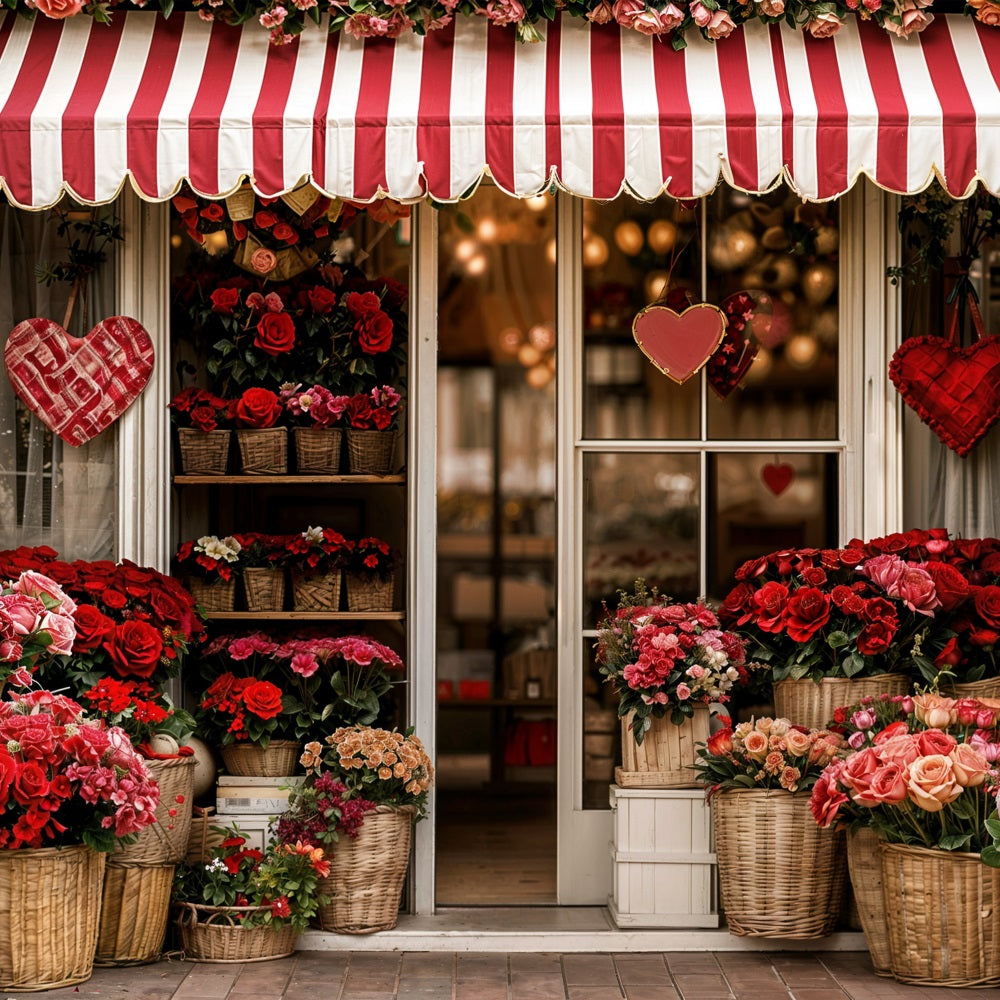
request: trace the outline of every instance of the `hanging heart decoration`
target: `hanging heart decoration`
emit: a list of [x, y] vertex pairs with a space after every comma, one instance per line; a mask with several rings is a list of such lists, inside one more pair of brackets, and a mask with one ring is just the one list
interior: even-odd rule
[[1000, 338], [984, 337], [968, 347], [956, 347], [946, 338], [935, 336], [923, 336], [906, 340], [896, 349], [889, 367], [889, 377], [905, 401], [949, 448], [964, 458], [1000, 417]]
[[795, 475], [795, 469], [788, 463], [769, 463], [764, 466], [761, 473], [761, 477], [765, 485], [776, 497], [781, 495], [793, 482]]
[[719, 398], [725, 400], [745, 377], [756, 357], [759, 349], [758, 344], [749, 342], [742, 336], [756, 309], [756, 302], [749, 292], [741, 291], [727, 297], [718, 305], [727, 318], [727, 328], [721, 343], [706, 365], [706, 379]]
[[633, 335], [639, 348], [657, 369], [681, 385], [703, 367], [721, 343], [726, 331], [726, 318], [722, 310], [713, 305], [703, 303], [687, 307], [680, 312], [662, 305], [650, 305], [639, 312], [633, 322]]
[[115, 422], [144, 389], [153, 370], [154, 348], [148, 333], [137, 320], [125, 316], [114, 316], [101, 321], [83, 338], [72, 337], [62, 326], [46, 318], [33, 318], [17, 324], [8, 338], [4, 355], [8, 377], [15, 392], [30, 410], [58, 436], [73, 446], [83, 445]]

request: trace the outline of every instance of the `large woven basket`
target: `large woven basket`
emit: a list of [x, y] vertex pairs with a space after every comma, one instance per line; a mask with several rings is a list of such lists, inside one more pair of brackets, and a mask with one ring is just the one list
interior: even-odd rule
[[263, 567], [249, 567], [244, 569], [242, 575], [247, 606], [249, 611], [263, 611], [282, 610], [284, 605], [285, 583], [285, 575], [282, 569]]
[[966, 698], [978, 698], [1000, 699], [1000, 677], [989, 677], [976, 682], [956, 683], [950, 686], [946, 693], [957, 699]]
[[396, 431], [360, 430], [348, 429], [345, 431], [347, 446], [349, 472], [355, 474], [385, 475], [391, 473], [396, 439]]
[[343, 431], [337, 428], [296, 427], [293, 431], [296, 459], [296, 468], [299, 473], [337, 474], [340, 470], [340, 459]]
[[178, 428], [178, 435], [182, 472], [187, 474], [210, 475], [225, 475], [227, 468], [231, 434], [230, 430], [214, 430], [206, 433], [193, 428]]
[[338, 611], [340, 604], [342, 572], [337, 570], [329, 573], [309, 576], [298, 573], [292, 573], [293, 606], [295, 610], [306, 611]]
[[779, 681], [774, 684], [775, 716], [811, 729], [821, 729], [831, 722], [836, 708], [854, 704], [866, 697], [879, 698], [883, 693], [891, 696], [907, 694], [910, 689], [910, 681], [905, 675], [889, 673], [860, 678], [823, 678], [818, 683], [808, 679]]
[[230, 775], [250, 777], [282, 777], [294, 774], [301, 747], [297, 741], [281, 740], [271, 740], [267, 747], [251, 744], [237, 744], [221, 747], [221, 753], [226, 770]]
[[197, 577], [188, 577], [187, 586], [196, 604], [201, 606], [206, 612], [227, 611], [232, 611], [235, 606], [236, 581], [234, 577], [227, 581], [218, 581], [210, 583]]
[[194, 757], [179, 757], [165, 760], [149, 760], [145, 762], [160, 788], [160, 800], [156, 813], [156, 821], [141, 831], [135, 843], [117, 847], [111, 858], [112, 863], [122, 865], [173, 865], [184, 859], [187, 850], [192, 814], [196, 761]]
[[352, 612], [381, 611], [389, 611], [393, 609], [395, 574], [392, 573], [384, 580], [376, 576], [368, 577], [347, 573], [346, 594], [348, 610]]
[[145, 964], [156, 960], [162, 948], [168, 920], [175, 865], [143, 866], [122, 865], [112, 860], [107, 864], [105, 872], [100, 925], [95, 960], [95, 965], [112, 966]]
[[871, 957], [874, 972], [881, 976], [891, 976], [891, 959], [886, 918], [886, 906], [883, 894], [879, 839], [870, 828], [860, 828], [847, 834], [847, 863], [856, 906]]
[[242, 473], [250, 475], [273, 475], [286, 473], [288, 468], [287, 454], [288, 450], [286, 428], [252, 429], [237, 430], [236, 435], [240, 454]]
[[34, 992], [82, 983], [91, 976], [101, 910], [102, 882], [106, 857], [81, 845], [72, 847], [0, 851], [0, 989], [12, 992]]
[[722, 904], [731, 934], [784, 939], [813, 939], [831, 933], [839, 913], [845, 878], [844, 834], [817, 826], [809, 809], [809, 793], [790, 793], [781, 789], [728, 789], [714, 795], [711, 803]]
[[1000, 985], [1000, 870], [983, 865], [978, 854], [940, 851], [883, 842], [880, 846], [884, 898], [893, 976], [902, 982], [945, 987]]
[[341, 837], [330, 853], [331, 875], [322, 881], [322, 892], [331, 900], [318, 910], [322, 930], [351, 934], [365, 934], [393, 928], [397, 923], [401, 893], [407, 870], [415, 809], [411, 806], [403, 807], [378, 806], [375, 811], [366, 813], [358, 838]]
[[630, 714], [621, 719], [622, 766], [615, 769], [615, 782], [620, 787], [675, 788], [698, 787], [699, 783], [692, 766], [696, 760], [695, 743], [707, 741], [709, 734], [709, 710], [706, 705], [694, 706], [694, 715], [679, 726], [674, 725], [666, 715], [662, 718], [651, 717], [652, 726], [645, 734], [642, 745], [637, 745], [631, 727], [634, 715]]
[[283, 958], [294, 952], [295, 932], [291, 926], [266, 925], [249, 928], [243, 927], [242, 918], [264, 911], [267, 907], [216, 907], [185, 903], [179, 904], [176, 922], [185, 960], [199, 962], [244, 963]]

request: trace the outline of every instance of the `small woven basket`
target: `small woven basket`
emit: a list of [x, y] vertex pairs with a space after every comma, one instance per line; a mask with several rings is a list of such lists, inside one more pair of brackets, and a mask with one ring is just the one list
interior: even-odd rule
[[243, 429], [235, 431], [241, 459], [242, 473], [249, 475], [268, 475], [283, 474], [287, 472], [287, 433], [285, 427], [261, 429]]
[[730, 934], [794, 940], [822, 937], [832, 932], [838, 916], [845, 884], [844, 833], [818, 827], [809, 809], [809, 793], [790, 793], [782, 789], [725, 789], [712, 797], [712, 814], [719, 873], [721, 899]]
[[338, 474], [340, 470], [343, 431], [337, 428], [296, 427], [293, 431], [297, 472], [304, 473]]
[[187, 851], [192, 815], [191, 808], [194, 792], [196, 759], [192, 756], [169, 759], [144, 761], [160, 788], [160, 800], [156, 812], [156, 821], [141, 831], [136, 842], [116, 848], [110, 859], [111, 863], [118, 865], [173, 865], [183, 860]]
[[886, 919], [886, 908], [883, 895], [879, 839], [870, 828], [860, 828], [847, 834], [847, 861], [856, 907], [869, 949], [874, 971], [878, 976], [891, 976], [891, 960]]
[[978, 699], [983, 698], [1000, 699], [1000, 677], [989, 677], [976, 682], [956, 683], [950, 686], [946, 693], [957, 699], [968, 698]]
[[251, 744], [237, 744], [221, 747], [221, 753], [226, 771], [231, 775], [249, 777], [282, 777], [294, 774], [301, 747], [297, 741], [281, 740], [271, 740], [267, 747]]
[[292, 573], [293, 608], [298, 611], [338, 611], [340, 604], [342, 574], [340, 570], [329, 573], [309, 576], [298, 573]]
[[227, 470], [231, 431], [227, 430], [214, 430], [206, 433], [193, 428], [178, 428], [181, 465], [181, 471], [186, 474], [211, 475], [225, 475]]
[[907, 694], [910, 690], [910, 680], [903, 674], [889, 673], [860, 678], [823, 678], [818, 683], [809, 679], [777, 681], [774, 685], [775, 716], [779, 718], [786, 718], [792, 723], [812, 729], [821, 729], [831, 722], [836, 708], [855, 704], [865, 697], [879, 698], [883, 693], [890, 696]]
[[206, 612], [221, 612], [232, 611], [235, 606], [236, 580], [232, 578], [228, 581], [219, 581], [211, 583], [196, 577], [188, 577], [187, 586], [196, 604], [201, 606]]
[[880, 843], [883, 893], [893, 976], [901, 982], [942, 987], [990, 986], [1000, 984], [1000, 870], [983, 865], [978, 854], [941, 851], [896, 844]]
[[366, 813], [357, 839], [341, 837], [328, 856], [331, 863], [331, 875], [322, 881], [322, 892], [331, 900], [319, 908], [320, 925], [323, 930], [349, 934], [366, 934], [393, 928], [397, 923], [402, 889], [407, 869], [415, 810], [413, 806], [395, 807], [380, 805], [372, 812]]
[[283, 958], [294, 952], [295, 932], [292, 926], [265, 925], [249, 928], [243, 926], [242, 919], [250, 915], [266, 911], [268, 907], [217, 907], [183, 903], [178, 906], [176, 923], [185, 960], [196, 962], [243, 963]]
[[345, 432], [347, 444], [349, 472], [355, 474], [385, 475], [391, 473], [396, 439], [396, 431], [358, 430], [348, 428]]
[[631, 728], [633, 713], [621, 718], [622, 766], [615, 769], [615, 782], [619, 787], [674, 788], [688, 788], [699, 787], [698, 777], [692, 767], [696, 760], [695, 745], [699, 742], [707, 742], [709, 735], [709, 707], [704, 705], [696, 705], [692, 716], [679, 726], [673, 725], [668, 715], [661, 718], [651, 717], [651, 728], [645, 733], [642, 745], [636, 744]]
[[121, 865], [112, 861], [107, 864], [105, 872], [100, 925], [95, 963], [100, 966], [119, 966], [145, 964], [156, 960], [162, 948], [169, 915], [171, 891], [175, 869], [175, 865], [145, 866]]
[[352, 612], [381, 611], [391, 611], [393, 607], [395, 576], [393, 572], [384, 580], [376, 576], [366, 577], [351, 573], [347, 574], [346, 593], [348, 610]]
[[283, 570], [264, 567], [249, 567], [244, 569], [242, 575], [247, 607], [251, 611], [276, 611], [284, 609], [285, 575]]
[[0, 851], [0, 989], [12, 992], [34, 992], [78, 984], [91, 977], [101, 909], [101, 895], [106, 856], [81, 845], [67, 847]]

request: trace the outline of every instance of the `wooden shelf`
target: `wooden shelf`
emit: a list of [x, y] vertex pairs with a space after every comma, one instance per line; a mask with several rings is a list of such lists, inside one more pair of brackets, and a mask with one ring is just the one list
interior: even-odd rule
[[402, 474], [380, 476], [376, 475], [346, 474], [334, 475], [192, 475], [181, 474], [173, 477], [173, 482], [177, 485], [266, 485], [273, 486], [334, 484], [351, 485], [396, 485], [405, 483], [406, 477]]
[[224, 612], [206, 612], [206, 618], [210, 620], [265, 620], [284, 621], [299, 620], [322, 621], [402, 621], [405, 617], [405, 611], [348, 612], [344, 611], [329, 612], [317, 611], [270, 611], [262, 612], [240, 611], [228, 611]]
[[464, 709], [475, 708], [538, 708], [542, 709], [555, 707], [555, 699], [530, 699], [482, 698], [484, 699], [439, 699], [437, 703], [439, 709], [448, 707]]

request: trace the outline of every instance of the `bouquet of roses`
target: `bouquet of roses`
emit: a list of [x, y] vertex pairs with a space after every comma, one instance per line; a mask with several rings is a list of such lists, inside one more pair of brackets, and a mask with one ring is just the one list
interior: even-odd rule
[[642, 581], [637, 581], [634, 593], [619, 592], [619, 607], [613, 616], [605, 609], [605, 616], [598, 625], [597, 661], [601, 672], [619, 694], [619, 717], [634, 713], [631, 729], [636, 742], [640, 745], [651, 724], [650, 715], [660, 718], [669, 713], [673, 723], [679, 725], [693, 713], [693, 705], [727, 701], [733, 685], [747, 680], [746, 659], [743, 641], [732, 633], [721, 630], [717, 616], [703, 603], [668, 604], [658, 601], [656, 593], [647, 591]]
[[239, 562], [242, 545], [236, 536], [219, 537], [215, 535], [206, 535], [197, 539], [183, 542], [177, 551], [175, 558], [179, 569], [186, 574], [202, 579], [209, 583], [227, 582], [232, 579], [234, 568]]
[[205, 433], [220, 429], [231, 427], [234, 419], [234, 404], [200, 388], [188, 387], [177, 393], [168, 404], [174, 424], [183, 428], [193, 428]]
[[300, 383], [293, 384], [289, 383], [281, 387], [279, 397], [290, 422], [294, 425], [323, 429], [333, 427], [338, 424], [348, 404], [350, 397], [343, 395], [336, 395], [322, 385], [314, 385], [306, 390]]
[[344, 417], [347, 427], [356, 430], [374, 430], [385, 431], [394, 429], [397, 425], [401, 395], [388, 384], [373, 389], [369, 392], [356, 394], [347, 400], [344, 410]]
[[347, 787], [328, 772], [318, 769], [305, 782], [290, 791], [288, 809], [275, 820], [274, 828], [277, 839], [284, 843], [301, 841], [331, 846], [343, 835], [357, 840], [366, 813], [375, 809], [377, 804], [367, 799], [358, 797], [347, 797]]
[[32, 571], [23, 571], [18, 578], [0, 589], [0, 680], [10, 680], [19, 686], [25, 687], [31, 685], [33, 672], [42, 667], [47, 658], [71, 655], [76, 637], [76, 604], [53, 579]]
[[400, 554], [385, 541], [376, 537], [368, 536], [355, 541], [348, 557], [347, 565], [348, 573], [365, 578], [377, 578], [384, 581], [396, 570]]
[[227, 671], [215, 679], [202, 696], [196, 715], [199, 733], [214, 737], [218, 745], [227, 746], [239, 742], [248, 742], [266, 748], [273, 738], [286, 738], [292, 727], [291, 720], [285, 707], [281, 688], [270, 682], [249, 677], [239, 677]]
[[345, 566], [353, 544], [333, 528], [311, 527], [297, 535], [285, 536], [285, 549], [279, 559], [280, 564], [296, 572], [311, 576], [334, 572]]
[[152, 743], [155, 736], [165, 734], [173, 737], [176, 742], [180, 742], [195, 730], [194, 718], [186, 711], [174, 707], [168, 696], [146, 682], [123, 681], [107, 676], [84, 693], [83, 698], [89, 705], [92, 714], [102, 719], [108, 726], [115, 726], [127, 733], [134, 746], [147, 749], [153, 753]]

